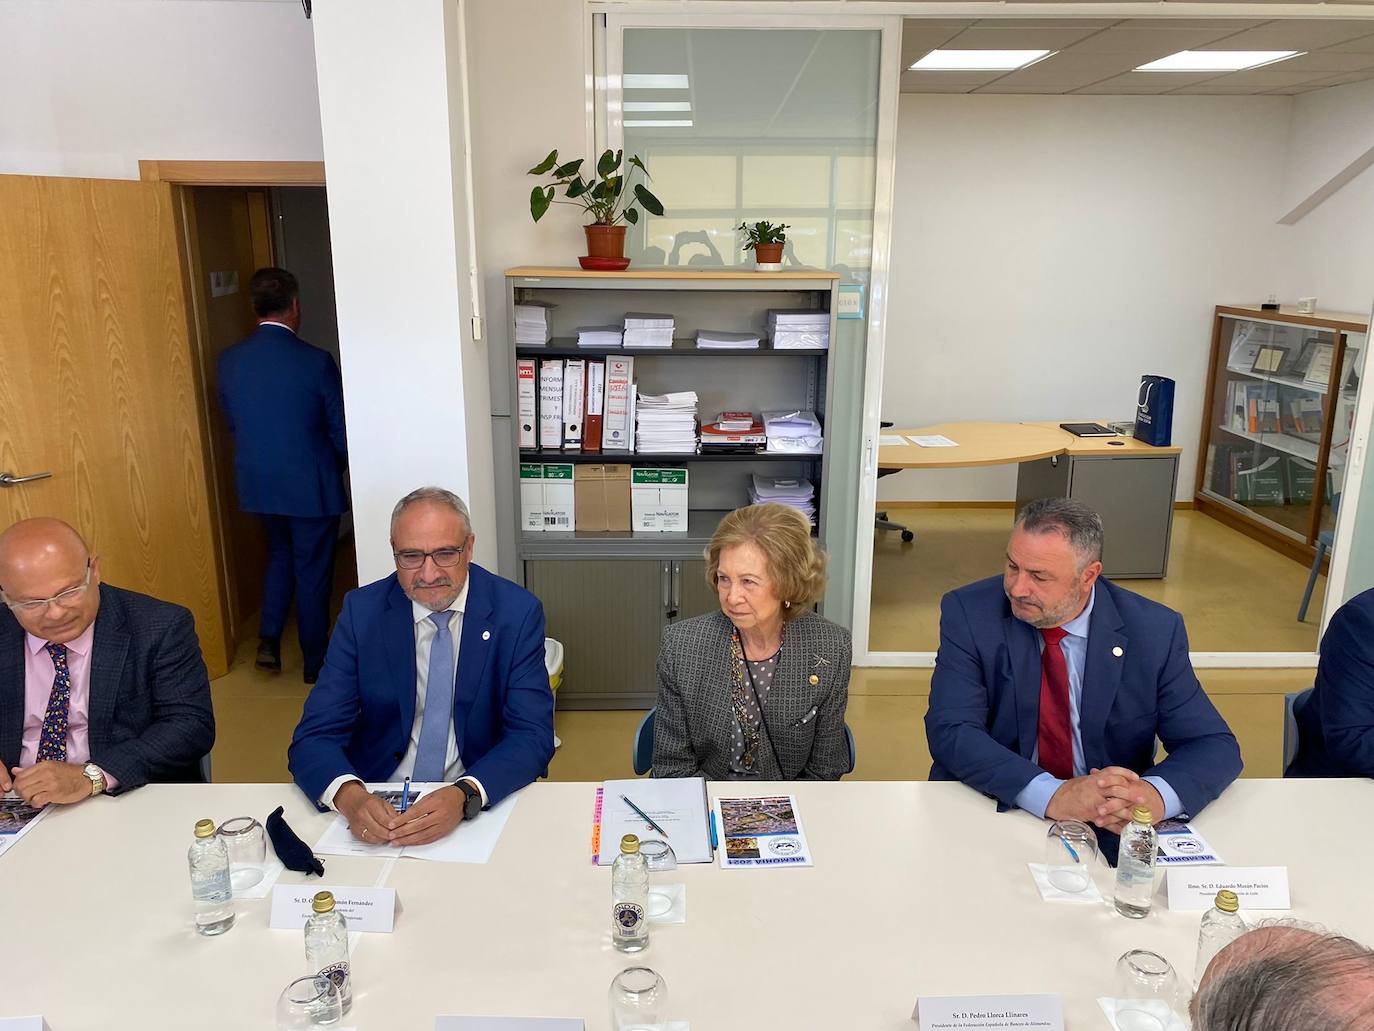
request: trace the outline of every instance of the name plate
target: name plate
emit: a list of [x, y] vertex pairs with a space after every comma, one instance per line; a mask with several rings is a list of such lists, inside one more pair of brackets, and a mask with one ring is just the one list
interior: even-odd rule
[[49, 1026], [42, 1016], [27, 1016], [24, 1017], [0, 1018], [0, 1031], [49, 1031]]
[[393, 931], [396, 906], [396, 890], [392, 888], [335, 887], [311, 884], [276, 885], [273, 890], [269, 927], [274, 929], [301, 930], [312, 913], [312, 898], [318, 891], [331, 891], [335, 896], [336, 910], [344, 916], [349, 931], [376, 932], [389, 933]]
[[579, 1018], [521, 1018], [513, 1017], [441, 1016], [436, 1018], [435, 1031], [585, 1031], [585, 1022]]
[[1062, 1000], [1058, 994], [1025, 995], [928, 997], [919, 999], [913, 1016], [922, 1031], [1039, 1031], [1063, 1031]]
[[1211, 909], [1218, 890], [1229, 889], [1237, 894], [1242, 915], [1249, 910], [1287, 910], [1291, 908], [1287, 867], [1252, 867], [1211, 866], [1201, 867], [1167, 868], [1164, 874], [1169, 910], [1196, 911]]

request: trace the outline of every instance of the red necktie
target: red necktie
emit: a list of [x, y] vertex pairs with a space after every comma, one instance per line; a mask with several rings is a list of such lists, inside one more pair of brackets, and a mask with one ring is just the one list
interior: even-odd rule
[[1067, 633], [1062, 627], [1040, 629], [1044, 642], [1042, 663], [1038, 737], [1040, 766], [1055, 777], [1065, 780], [1073, 777], [1073, 752], [1069, 695], [1069, 679], [1066, 661], [1060, 643]]

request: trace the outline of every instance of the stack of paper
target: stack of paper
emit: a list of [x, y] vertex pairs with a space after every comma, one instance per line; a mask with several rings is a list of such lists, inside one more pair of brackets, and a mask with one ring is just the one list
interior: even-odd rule
[[535, 303], [522, 303], [514, 305], [515, 329], [515, 342], [517, 346], [542, 346], [547, 344], [551, 336], [548, 321], [548, 312], [555, 305], [537, 302]]
[[697, 411], [698, 395], [693, 391], [682, 391], [660, 395], [637, 394], [635, 407], [636, 427], [636, 452], [647, 454], [666, 454], [696, 453], [698, 441], [697, 428]]
[[648, 313], [631, 313], [626, 314], [624, 320], [624, 348], [670, 348], [672, 344], [674, 325], [673, 315]]
[[697, 335], [696, 346], [700, 349], [757, 349], [760, 345], [760, 339], [757, 333], [742, 333], [711, 330], [700, 330]]
[[[611, 866], [619, 852], [619, 843], [624, 834], [632, 833], [644, 838], [661, 838], [670, 842], [677, 864], [711, 863], [713, 856], [705, 779], [697, 777], [623, 780], [607, 781], [597, 789], [593, 816], [592, 861], [600, 866]], [[644, 817], [654, 820], [661, 830], [655, 830]]]
[[768, 313], [768, 327], [771, 346], [775, 349], [828, 349], [830, 325], [830, 314], [822, 310], [784, 309], [771, 309]]
[[581, 348], [619, 348], [622, 344], [622, 333], [619, 326], [603, 326], [599, 327], [578, 327], [577, 346]]
[[776, 453], [819, 454], [822, 450], [823, 440], [821, 427], [813, 411], [766, 411], [762, 413], [767, 441], [767, 451]]
[[754, 473], [749, 489], [750, 504], [777, 503], [797, 508], [814, 524], [816, 509], [814, 502], [814, 487], [810, 480], [802, 478], [782, 478], [763, 476]]

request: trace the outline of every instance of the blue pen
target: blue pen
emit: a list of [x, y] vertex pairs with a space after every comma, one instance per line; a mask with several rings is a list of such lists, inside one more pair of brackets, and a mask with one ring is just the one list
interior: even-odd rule
[[400, 811], [403, 813], [407, 811], [410, 799], [410, 778], [407, 776], [404, 780]]
[[1080, 857], [1077, 851], [1075, 850], [1066, 837], [1059, 835], [1061, 842], [1072, 858], [1074, 862], [1081, 862]]
[[716, 820], [715, 813], [711, 811], [710, 818], [711, 846], [714, 852], [718, 847], [718, 841]]

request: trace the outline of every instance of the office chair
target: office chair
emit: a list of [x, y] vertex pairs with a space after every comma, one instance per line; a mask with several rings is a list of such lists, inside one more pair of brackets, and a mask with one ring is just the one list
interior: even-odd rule
[[[1316, 549], [1313, 562], [1300, 604], [1297, 617], [1299, 622], [1305, 621], [1316, 580], [1320, 572], [1323, 559], [1334, 543], [1334, 533], [1330, 531], [1320, 531], [1316, 543]], [[1340, 500], [1340, 494], [1334, 494], [1331, 499], [1331, 507], [1333, 514], [1337, 511]]]
[[1297, 709], [1306, 704], [1315, 688], [1309, 688], [1303, 691], [1285, 694], [1282, 775], [1286, 776], [1289, 768], [1296, 757], [1300, 743], [1300, 737], [1296, 714]]
[[[900, 532], [902, 543], [909, 543], [914, 541], [914, 532], [904, 525], [895, 522], [889, 519], [888, 514], [885, 510], [875, 512], [875, 529], [881, 531]], [[878, 467], [877, 474], [879, 479], [901, 471], [900, 469]], [[880, 427], [885, 429], [894, 426], [891, 421], [880, 421]]]

